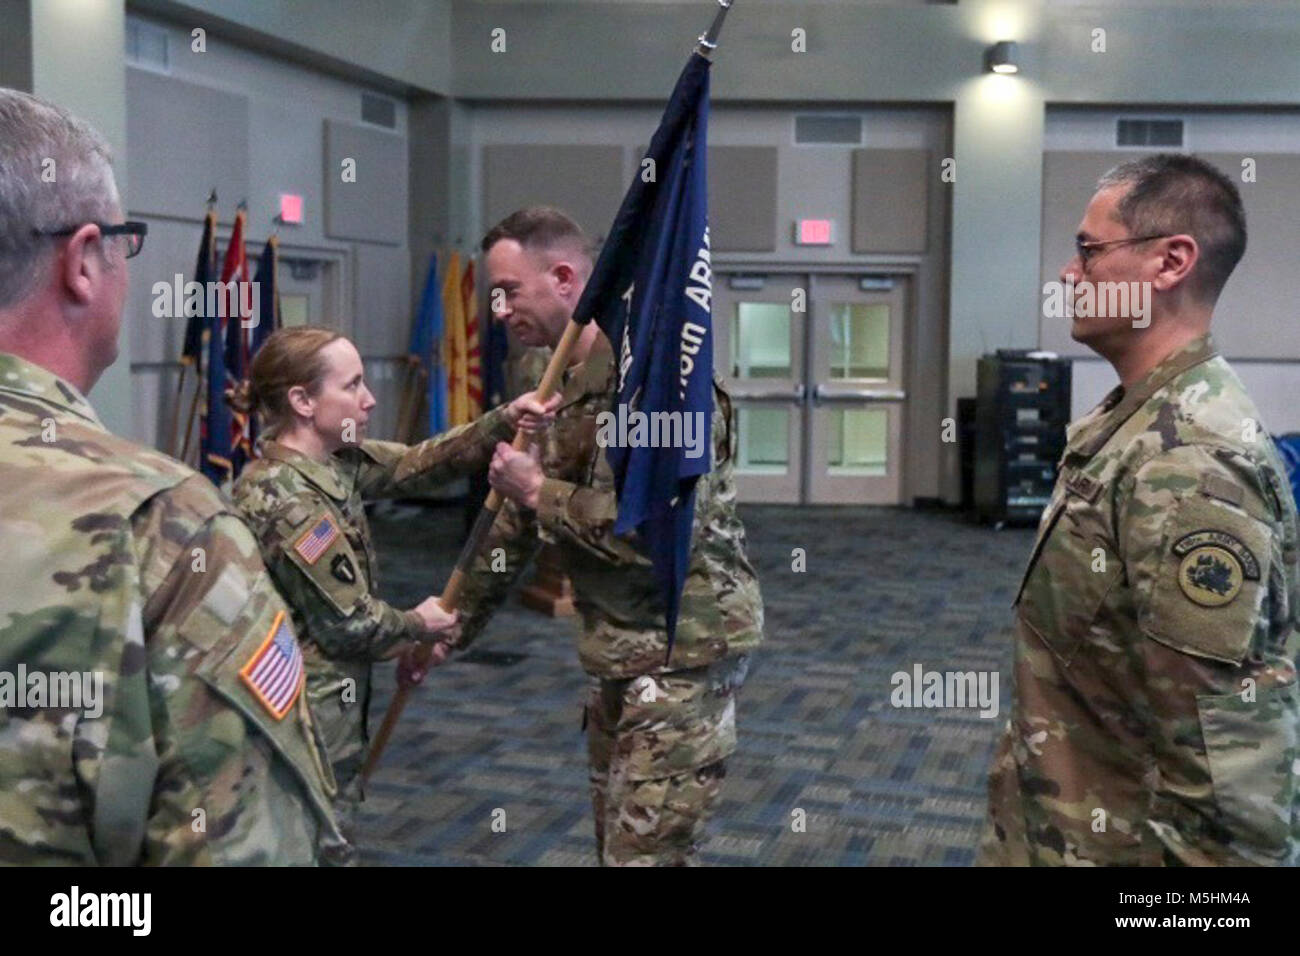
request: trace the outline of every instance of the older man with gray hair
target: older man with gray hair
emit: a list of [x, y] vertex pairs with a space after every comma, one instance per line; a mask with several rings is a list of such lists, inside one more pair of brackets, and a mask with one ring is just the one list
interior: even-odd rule
[[[0, 724], [0, 862], [15, 864], [308, 864], [346, 859], [349, 851], [331, 811], [334, 786], [302, 692], [302, 656], [285, 607], [266, 576], [255, 541], [217, 490], [187, 466], [105, 431], [85, 395], [114, 360], [128, 283], [128, 259], [141, 250], [144, 224], [123, 222], [108, 147], [98, 133], [66, 112], [21, 92], [0, 88], [0, 538], [8, 552], [0, 567], [0, 706], [9, 710]], [[93, 707], [68, 689], [102, 686]]]

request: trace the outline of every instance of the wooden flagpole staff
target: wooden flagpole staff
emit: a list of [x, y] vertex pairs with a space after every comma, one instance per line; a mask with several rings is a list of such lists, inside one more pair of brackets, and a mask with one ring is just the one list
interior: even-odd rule
[[[458, 606], [466, 573], [485, 542], [503, 505], [502, 496], [493, 488], [489, 493], [438, 602], [445, 611], [452, 611]], [[371, 745], [362, 773], [362, 784], [366, 783], [381, 758], [415, 684], [399, 680], [399, 685]], [[538, 401], [545, 402], [557, 391], [560, 377], [569, 363], [569, 356], [586, 323], [570, 320], [550, 360], [535, 394]], [[419, 644], [416, 650], [416, 664], [419, 669], [427, 669], [432, 657], [432, 644]], [[524, 450], [530, 437], [520, 430], [516, 435], [512, 446], [517, 450]]]

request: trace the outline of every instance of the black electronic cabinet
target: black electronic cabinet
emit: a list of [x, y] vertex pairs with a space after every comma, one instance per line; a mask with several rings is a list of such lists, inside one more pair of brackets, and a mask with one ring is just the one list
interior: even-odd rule
[[1071, 390], [1071, 362], [1021, 350], [999, 350], [996, 354], [983, 356], [978, 363], [975, 440], [974, 497], [978, 519], [995, 523], [1035, 523], [1051, 497], [1058, 463], [1065, 447], [1066, 427], [1069, 421]]

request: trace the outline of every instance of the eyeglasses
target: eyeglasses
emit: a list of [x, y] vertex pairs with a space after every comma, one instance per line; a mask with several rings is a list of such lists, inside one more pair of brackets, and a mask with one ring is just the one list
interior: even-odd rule
[[140, 221], [127, 221], [120, 224], [109, 224], [96, 222], [86, 223], [50, 231], [33, 230], [33, 236], [64, 237], [72, 235], [84, 225], [90, 224], [98, 227], [103, 237], [122, 236], [127, 239], [127, 250], [124, 258], [128, 259], [140, 254], [148, 228], [147, 223]]
[[1141, 242], [1162, 238], [1168, 238], [1168, 234], [1128, 237], [1118, 239], [1085, 241], [1075, 237], [1075, 252], [1081, 263], [1086, 268], [1097, 256], [1096, 250], [1108, 247]]

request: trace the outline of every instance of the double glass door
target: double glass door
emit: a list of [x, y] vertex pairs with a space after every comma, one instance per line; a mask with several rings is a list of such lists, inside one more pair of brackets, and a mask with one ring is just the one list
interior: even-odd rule
[[883, 276], [782, 274], [718, 276], [714, 304], [715, 363], [734, 400], [737, 486], [741, 501], [826, 504], [896, 504], [901, 502], [901, 438], [907, 398], [904, 377], [906, 278]]

